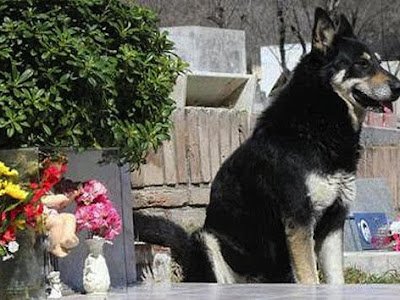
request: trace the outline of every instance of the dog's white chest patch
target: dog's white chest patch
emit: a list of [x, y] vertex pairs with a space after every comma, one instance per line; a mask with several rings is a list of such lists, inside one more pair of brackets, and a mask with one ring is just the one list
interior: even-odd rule
[[341, 199], [345, 205], [349, 205], [355, 198], [356, 192], [355, 175], [351, 173], [342, 172], [338, 172], [332, 175], [322, 175], [315, 173], [311, 173], [307, 176], [306, 180], [306, 184], [308, 191], [308, 195], [312, 203], [314, 209], [318, 212], [323, 210], [328, 207], [332, 205], [337, 198]]

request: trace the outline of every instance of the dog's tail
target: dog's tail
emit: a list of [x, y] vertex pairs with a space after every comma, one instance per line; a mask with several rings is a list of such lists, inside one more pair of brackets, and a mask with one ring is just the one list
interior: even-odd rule
[[134, 223], [135, 237], [144, 242], [155, 244], [171, 248], [171, 254], [176, 263], [181, 266], [183, 272], [185, 273], [190, 263], [192, 244], [192, 239], [190, 234], [185, 231], [182, 227], [175, 223], [162, 217], [147, 215], [138, 212], [134, 212]]
[[211, 266], [207, 254], [207, 250], [202, 240], [202, 234], [203, 230], [199, 230], [191, 234], [185, 231], [182, 227], [175, 223], [162, 217], [147, 215], [138, 212], [134, 212], [135, 237], [144, 242], [165, 246], [170, 248], [172, 257], [177, 264], [181, 267], [183, 276], [182, 280], [188, 282], [215, 282], [215, 277], [212, 272]]

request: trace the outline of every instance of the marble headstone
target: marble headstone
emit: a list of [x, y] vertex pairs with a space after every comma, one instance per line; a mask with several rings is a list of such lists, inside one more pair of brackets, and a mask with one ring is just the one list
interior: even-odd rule
[[[136, 281], [133, 222], [131, 206], [131, 198], [130, 175], [129, 170], [127, 166], [120, 166], [114, 162], [102, 162], [106, 151], [89, 150], [81, 153], [71, 152], [67, 152], [68, 158], [68, 171], [64, 177], [76, 181], [84, 181], [90, 179], [96, 179], [102, 182], [108, 190], [110, 199], [120, 214], [123, 224], [123, 232], [113, 240], [113, 245], [105, 245], [104, 251], [111, 279], [111, 288], [117, 289], [126, 287], [132, 284]], [[62, 281], [74, 290], [79, 292], [83, 291], [83, 284], [82, 282], [84, 261], [87, 255], [87, 247], [85, 243], [86, 233], [79, 233], [80, 243], [67, 257], [58, 259], [58, 267], [61, 274]], [[70, 207], [71, 212], [75, 207]]]
[[387, 181], [383, 178], [366, 178], [364, 179], [357, 179], [356, 183], [357, 189], [356, 199], [350, 209], [350, 213], [345, 223], [344, 238], [344, 245], [345, 251], [361, 251], [362, 249], [361, 244], [355, 223], [353, 220], [353, 213], [367, 212], [372, 213], [385, 213], [388, 219], [394, 220], [396, 214], [392, 202], [392, 198]]

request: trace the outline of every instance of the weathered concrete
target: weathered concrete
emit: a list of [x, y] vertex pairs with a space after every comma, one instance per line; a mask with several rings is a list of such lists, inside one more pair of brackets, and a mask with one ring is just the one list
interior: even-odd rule
[[[391, 284], [373, 285], [319, 285], [315, 286], [294, 284], [242, 284], [222, 285], [206, 283], [181, 283], [168, 286], [164, 285], [160, 286], [152, 285], [137, 285], [126, 290], [109, 294], [106, 299], [119, 300], [129, 300], [133, 299], [148, 300], [185, 300], [189, 299], [194, 300], [229, 300], [250, 299], [254, 300], [269, 299], [282, 299], [315, 300], [319, 299], [340, 300], [354, 299], [373, 300], [382, 299], [391, 300], [399, 299], [400, 289], [400, 285]], [[106, 296], [91, 296], [77, 295], [73, 296], [65, 297], [66, 300], [82, 300], [86, 299], [99, 300], [104, 300]]]
[[185, 26], [181, 27], [167, 27], [161, 29], [169, 32], [169, 39], [175, 43], [175, 53], [186, 61], [190, 63], [189, 70], [194, 71], [219, 72], [226, 73], [246, 73], [245, 32], [240, 30], [225, 29], [196, 26]]
[[392, 270], [400, 270], [400, 252], [388, 251], [356, 251], [354, 252], [345, 252], [344, 257], [344, 262], [346, 267], [354, 267], [368, 273], [373, 274], [382, 275]]

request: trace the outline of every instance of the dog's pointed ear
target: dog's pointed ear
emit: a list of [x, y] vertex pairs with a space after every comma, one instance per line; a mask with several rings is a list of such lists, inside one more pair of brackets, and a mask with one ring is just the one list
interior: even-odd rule
[[316, 49], [325, 52], [331, 46], [335, 36], [336, 32], [335, 27], [328, 14], [323, 9], [318, 7], [315, 11], [315, 15], [313, 32], [312, 37], [312, 45], [313, 49]]
[[337, 35], [342, 37], [346, 37], [353, 38], [355, 37], [352, 26], [351, 27], [350, 23], [346, 17], [342, 14], [340, 16], [339, 25], [337, 31]]

